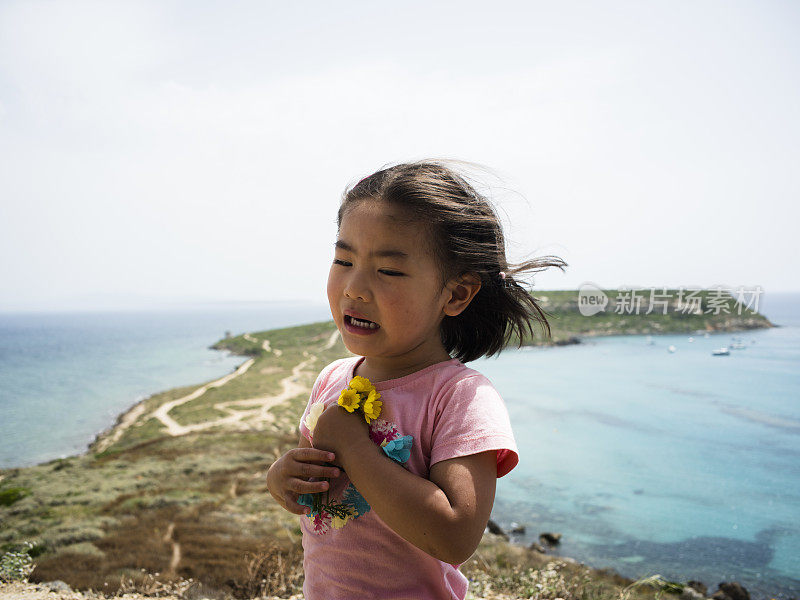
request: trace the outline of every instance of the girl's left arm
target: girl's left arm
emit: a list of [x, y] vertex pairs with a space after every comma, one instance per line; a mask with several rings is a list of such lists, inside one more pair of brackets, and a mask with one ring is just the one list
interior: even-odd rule
[[496, 452], [492, 450], [438, 462], [431, 467], [429, 480], [412, 473], [385, 455], [381, 448], [370, 440], [363, 416], [356, 413], [350, 414], [335, 405], [328, 408], [320, 417], [314, 432], [314, 447], [336, 453], [336, 462], [341, 465], [354, 485], [376, 513], [393, 531], [425, 552], [444, 562], [456, 565], [465, 562], [477, 547], [490, 516], [495, 494], [497, 473]]

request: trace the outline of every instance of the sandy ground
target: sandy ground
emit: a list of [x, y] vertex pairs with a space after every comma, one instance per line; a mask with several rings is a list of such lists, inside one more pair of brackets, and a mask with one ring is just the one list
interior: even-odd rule
[[[49, 585], [55, 582], [37, 583], [14, 582], [6, 584], [0, 583], [0, 600], [89, 600], [112, 599], [141, 600], [149, 600], [156, 598], [163, 600], [181, 600], [179, 596], [166, 595], [150, 596], [137, 593], [128, 593], [111, 596], [106, 596], [100, 593], [88, 592], [84, 593], [65, 589], [57, 591], [50, 590]], [[281, 600], [277, 597], [263, 597], [258, 600]], [[303, 600], [301, 595], [291, 596], [291, 600]], [[61, 586], [54, 586], [60, 589]]]
[[[51, 582], [38, 584], [18, 582], [7, 584], [0, 584], [0, 600], [98, 600], [102, 599], [151, 600], [155, 598], [162, 600], [182, 600], [177, 596], [169, 596], [165, 595], [151, 596], [134, 593], [127, 593], [119, 595], [107, 596], [90, 592], [84, 593], [73, 591], [52, 591], [48, 586]], [[516, 600], [516, 597], [500, 594], [491, 593], [482, 598], [475, 598], [475, 600]], [[277, 597], [262, 597], [257, 600], [281, 600]], [[295, 595], [288, 600], [303, 600], [303, 595]]]
[[[72, 591], [52, 591], [47, 584], [40, 584], [17, 582], [6, 584], [0, 584], [0, 600], [82, 600], [106, 598], [106, 596], [90, 592], [85, 595], [84, 593]], [[114, 598], [139, 599], [150, 598], [139, 594], [125, 594], [120, 596], [114, 596]], [[162, 600], [179, 600], [179, 598], [172, 596], [161, 596]]]

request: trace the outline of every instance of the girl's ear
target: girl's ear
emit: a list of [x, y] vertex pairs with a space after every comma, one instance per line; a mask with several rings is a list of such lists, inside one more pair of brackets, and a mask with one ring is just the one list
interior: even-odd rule
[[446, 316], [456, 316], [463, 312], [481, 288], [481, 280], [479, 275], [473, 272], [469, 272], [456, 277], [446, 284], [446, 287], [449, 292], [449, 297], [443, 309]]

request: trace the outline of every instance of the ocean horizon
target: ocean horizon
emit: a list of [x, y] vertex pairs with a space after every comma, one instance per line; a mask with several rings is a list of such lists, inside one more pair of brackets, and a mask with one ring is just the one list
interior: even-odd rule
[[[772, 294], [758, 309], [780, 327], [731, 334], [588, 337], [579, 345], [506, 350], [498, 357], [469, 363], [489, 377], [506, 400], [521, 455], [520, 466], [498, 482], [493, 518], [506, 527], [527, 526], [515, 541], [529, 545], [545, 530], [563, 534], [559, 553], [597, 567], [610, 567], [629, 577], [657, 573], [675, 580], [699, 579], [712, 586], [723, 580], [739, 580], [755, 598], [787, 598], [800, 592], [800, 405], [800, 294]], [[230, 372], [245, 359], [207, 348], [230, 331], [233, 335], [330, 319], [327, 306], [320, 304], [279, 303], [260, 306], [79, 313], [0, 313], [0, 468], [21, 467], [83, 452], [98, 433], [113, 425], [118, 415], [142, 398], [175, 387], [201, 384]], [[746, 346], [725, 357], [711, 356], [712, 350], [737, 338]]]

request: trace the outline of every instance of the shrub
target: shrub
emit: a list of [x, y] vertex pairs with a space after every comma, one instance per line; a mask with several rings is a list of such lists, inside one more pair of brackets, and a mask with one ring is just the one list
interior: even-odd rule
[[0, 506], [9, 506], [13, 504], [30, 493], [28, 489], [21, 487], [10, 487], [0, 490]]
[[25, 541], [19, 549], [6, 552], [0, 556], [0, 582], [9, 582], [17, 580], [26, 581], [34, 567], [33, 560], [29, 552], [35, 547], [32, 543]]

